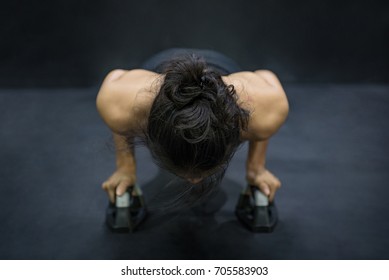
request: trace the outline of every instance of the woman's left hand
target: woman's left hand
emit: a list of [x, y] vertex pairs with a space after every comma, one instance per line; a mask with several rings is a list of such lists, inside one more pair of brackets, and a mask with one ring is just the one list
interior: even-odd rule
[[268, 196], [270, 202], [272, 202], [274, 199], [275, 194], [277, 190], [281, 187], [281, 183], [279, 179], [268, 170], [266, 168], [262, 168], [255, 171], [247, 171], [247, 175], [246, 178], [248, 182], [248, 184], [254, 186], [258, 187], [258, 189], [266, 195]]

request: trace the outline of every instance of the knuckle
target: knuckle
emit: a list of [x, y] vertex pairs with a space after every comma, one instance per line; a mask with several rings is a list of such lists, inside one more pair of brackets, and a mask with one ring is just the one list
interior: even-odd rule
[[130, 177], [129, 179], [123, 180], [122, 183], [126, 185], [130, 185], [132, 183], [132, 179]]
[[110, 182], [105, 182], [103, 185], [103, 189], [108, 190], [113, 188], [115, 186]]

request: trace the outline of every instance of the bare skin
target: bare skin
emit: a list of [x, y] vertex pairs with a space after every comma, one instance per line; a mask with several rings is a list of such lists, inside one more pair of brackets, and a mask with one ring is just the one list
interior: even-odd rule
[[[123, 148], [127, 145], [122, 136], [131, 133], [132, 137], [141, 136], [143, 129], [147, 124], [148, 114], [156, 94], [163, 79], [163, 75], [145, 70], [137, 69], [133, 70], [114, 70], [107, 75], [99, 91], [96, 102], [99, 113], [108, 127], [112, 130], [116, 147], [116, 171], [101, 185], [113, 203], [116, 195], [121, 195], [136, 182], [136, 163], [133, 151]], [[246, 165], [246, 177], [248, 184], [256, 186], [273, 201], [276, 192], [281, 186], [280, 180], [265, 167], [267, 146], [270, 137], [275, 134], [287, 118], [289, 107], [286, 95], [280, 82], [274, 73], [266, 70], [258, 70], [253, 72], [238, 72], [222, 77], [225, 83], [234, 85], [237, 93], [239, 106], [251, 112], [247, 131], [241, 131], [241, 139], [249, 142], [249, 150]], [[186, 178], [192, 183], [199, 183], [203, 178]]]

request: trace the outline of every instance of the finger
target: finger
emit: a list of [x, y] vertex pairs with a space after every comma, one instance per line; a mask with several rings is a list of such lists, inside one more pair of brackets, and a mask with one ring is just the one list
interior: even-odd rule
[[109, 188], [105, 191], [107, 191], [108, 196], [111, 203], [115, 203], [115, 189], [111, 188]]
[[267, 196], [271, 195], [270, 194], [270, 188], [268, 184], [264, 182], [262, 182], [258, 184], [259, 189]]
[[273, 188], [270, 193], [269, 198], [269, 202], [273, 202], [275, 196], [276, 190], [276, 188]]
[[114, 179], [112, 175], [111, 178], [107, 179], [102, 185], [102, 188], [107, 191], [108, 189], [113, 188], [118, 184], [117, 180], [115, 180], [115, 177]]
[[120, 196], [124, 194], [130, 185], [130, 182], [126, 181], [122, 181], [118, 186], [116, 189], [116, 195]]
[[109, 198], [110, 202], [114, 203], [115, 201], [115, 194], [114, 185], [109, 179], [102, 184], [102, 189], [104, 189], [106, 191]]

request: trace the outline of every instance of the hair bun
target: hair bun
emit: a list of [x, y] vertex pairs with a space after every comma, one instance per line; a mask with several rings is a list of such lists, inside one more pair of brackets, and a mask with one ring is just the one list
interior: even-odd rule
[[207, 66], [203, 59], [195, 55], [188, 55], [184, 56], [178, 57], [168, 63], [164, 68], [165, 80], [163, 85], [164, 89], [167, 93], [167, 97], [179, 108], [182, 108], [201, 98], [206, 84], [207, 84], [205, 75]]

